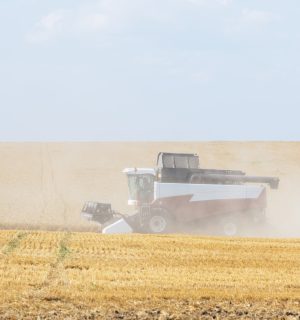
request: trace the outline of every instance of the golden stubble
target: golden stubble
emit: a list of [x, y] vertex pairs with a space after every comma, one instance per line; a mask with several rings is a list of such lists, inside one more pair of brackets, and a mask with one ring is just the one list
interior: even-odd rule
[[[38, 308], [52, 301], [73, 304], [81, 303], [90, 307], [108, 305], [113, 302], [123, 308], [136, 302], [145, 306], [156, 303], [161, 304], [165, 301], [197, 301], [204, 298], [235, 301], [262, 300], [278, 301], [287, 300], [291, 301], [300, 299], [300, 239], [272, 239], [212, 238], [206, 237], [165, 235], [167, 236], [141, 235], [112, 236], [86, 233], [52, 232], [28, 232], [21, 237], [18, 231], [1, 231], [0, 236], [1, 253], [0, 258], [0, 306], [20, 308], [25, 304]], [[7, 249], [12, 243], [14, 247], [10, 250]]]

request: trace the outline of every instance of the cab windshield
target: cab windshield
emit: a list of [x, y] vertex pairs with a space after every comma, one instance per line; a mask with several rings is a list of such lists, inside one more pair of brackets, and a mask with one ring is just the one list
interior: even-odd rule
[[139, 201], [142, 203], [148, 203], [152, 202], [154, 195], [154, 176], [149, 174], [145, 175], [134, 175], [130, 174], [129, 176], [128, 174], [128, 182], [130, 199]]

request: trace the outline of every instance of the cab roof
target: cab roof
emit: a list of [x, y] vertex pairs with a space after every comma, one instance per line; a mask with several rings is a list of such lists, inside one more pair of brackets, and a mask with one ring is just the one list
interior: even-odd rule
[[139, 175], [146, 174], [155, 175], [155, 169], [151, 168], [126, 168], [123, 170], [123, 174], [124, 173], [128, 175], [137, 175], [141, 174]]

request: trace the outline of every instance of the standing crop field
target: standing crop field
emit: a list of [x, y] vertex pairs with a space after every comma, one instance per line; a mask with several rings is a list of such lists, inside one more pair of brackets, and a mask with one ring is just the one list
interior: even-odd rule
[[149, 318], [170, 319], [258, 317], [264, 318], [300, 319], [300, 240], [252, 239], [233, 239], [169, 235], [163, 236], [143, 235], [111, 236], [89, 233], [0, 231], [0, 317], [5, 319], [22, 318], [92, 318], [144, 319]]

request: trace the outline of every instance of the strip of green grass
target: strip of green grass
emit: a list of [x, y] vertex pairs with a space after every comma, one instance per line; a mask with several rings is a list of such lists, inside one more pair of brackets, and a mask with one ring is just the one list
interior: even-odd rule
[[65, 259], [67, 255], [71, 253], [70, 249], [67, 246], [67, 242], [71, 234], [72, 233], [67, 233], [65, 237], [61, 240], [59, 248], [57, 264]]
[[18, 232], [14, 238], [9, 241], [3, 251], [3, 254], [9, 254], [15, 250], [19, 245], [22, 239], [23, 239], [29, 234], [26, 232]]

